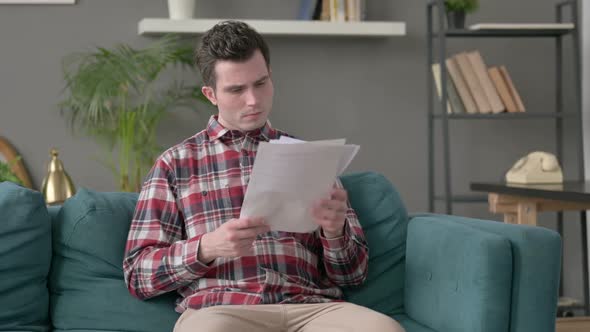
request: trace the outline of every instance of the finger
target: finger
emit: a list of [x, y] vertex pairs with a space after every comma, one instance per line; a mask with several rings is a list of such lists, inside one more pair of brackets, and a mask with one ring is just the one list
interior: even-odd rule
[[337, 230], [342, 228], [344, 226], [344, 222], [331, 219], [319, 219], [318, 221], [317, 219], [317, 224], [321, 226], [323, 228], [329, 231]]
[[258, 236], [256, 235], [267, 233], [270, 229], [271, 228], [267, 225], [262, 225], [264, 226], [260, 226], [235, 230], [235, 235], [237, 239], [254, 239]]
[[258, 227], [265, 226], [267, 225], [265, 219], [260, 217], [256, 217], [258, 218], [247, 218], [247, 224], [246, 228], [254, 228]]
[[344, 211], [333, 210], [319, 207], [321, 208], [314, 209], [312, 212], [312, 215], [314, 219], [321, 220], [336, 220], [345, 219], [345, 215]]
[[345, 215], [343, 212], [333, 211], [328, 211], [330, 212], [325, 212], [324, 217], [324, 219], [334, 220], [339, 222], [345, 219]]
[[322, 200], [321, 203], [321, 207], [322, 207], [329, 210], [339, 211], [343, 211], [347, 210], [347, 206], [344, 202], [336, 200]]
[[321, 205], [321, 201], [319, 201], [313, 203], [311, 213], [314, 219], [321, 219], [322, 217], [322, 215], [323, 209]]
[[347, 199], [347, 191], [341, 188], [334, 188], [336, 189], [332, 189], [331, 194], [332, 199], [334, 199], [340, 201], [346, 201]]
[[229, 236], [232, 240], [236, 240], [240, 241], [247, 240], [253, 241], [251, 240], [255, 239], [258, 234], [254, 229], [250, 228], [246, 229], [239, 229], [235, 231], [234, 230], [233, 236]]
[[336, 212], [332, 210], [327, 210], [325, 209], [321, 211], [320, 216], [321, 219], [331, 220], [335, 219], [336, 215]]
[[266, 225], [266, 224], [262, 226], [259, 226], [255, 228], [254, 229], [257, 235], [268, 233], [270, 230], [270, 225]]
[[265, 219], [263, 218], [244, 218], [240, 219], [235, 219], [236, 221], [233, 225], [234, 227], [238, 229], [244, 229], [256, 227], [264, 225], [266, 225]]

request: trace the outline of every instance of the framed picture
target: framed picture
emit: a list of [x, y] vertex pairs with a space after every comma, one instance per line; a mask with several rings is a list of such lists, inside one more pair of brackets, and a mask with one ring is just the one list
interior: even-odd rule
[[75, 0], [0, 0], [0, 4], [75, 4]]
[[12, 165], [12, 170], [16, 176], [20, 179], [25, 187], [33, 189], [32, 184], [31, 178], [23, 163], [22, 159], [18, 160], [18, 154], [15, 149], [6, 138], [0, 137], [0, 161], [8, 163]]

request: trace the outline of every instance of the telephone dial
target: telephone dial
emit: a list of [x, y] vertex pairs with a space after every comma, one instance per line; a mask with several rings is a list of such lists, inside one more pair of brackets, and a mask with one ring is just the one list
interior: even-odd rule
[[537, 151], [528, 154], [527, 156], [520, 158], [506, 174], [506, 182], [510, 183], [527, 184], [563, 183], [563, 175], [562, 170], [556, 157], [552, 154], [545, 152]]

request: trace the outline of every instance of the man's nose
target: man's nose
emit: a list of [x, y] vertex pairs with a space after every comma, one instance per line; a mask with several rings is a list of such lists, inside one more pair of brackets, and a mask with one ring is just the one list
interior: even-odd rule
[[258, 96], [256, 92], [252, 89], [248, 89], [245, 94], [246, 104], [249, 105], [256, 105], [258, 100]]

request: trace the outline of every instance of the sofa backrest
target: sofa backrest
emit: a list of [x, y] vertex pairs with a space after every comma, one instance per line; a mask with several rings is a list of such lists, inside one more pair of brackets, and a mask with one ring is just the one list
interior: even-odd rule
[[41, 194], [19, 186], [10, 182], [1, 182], [0, 187], [0, 331], [47, 331], [51, 329], [48, 317], [49, 309], [49, 294], [47, 288], [47, 275], [50, 267], [51, 257], [51, 243], [50, 220], [43, 198]]
[[131, 193], [107, 193], [81, 189], [76, 195], [66, 201], [53, 222], [53, 237], [54, 253], [49, 281], [52, 322], [56, 331], [77, 330], [156, 332], [171, 331], [178, 314], [174, 310], [175, 295], [171, 293], [146, 301], [138, 300], [129, 294], [123, 278], [122, 263], [127, 235], [138, 195]]
[[344, 289], [345, 298], [351, 302], [368, 307], [388, 315], [403, 313], [404, 293], [406, 240], [408, 223], [408, 216], [407, 211], [399, 194], [389, 180], [382, 175], [374, 172], [364, 172], [342, 176], [341, 180], [348, 193], [350, 202], [356, 213], [363, 228], [369, 247], [369, 269], [366, 281], [361, 287]]

